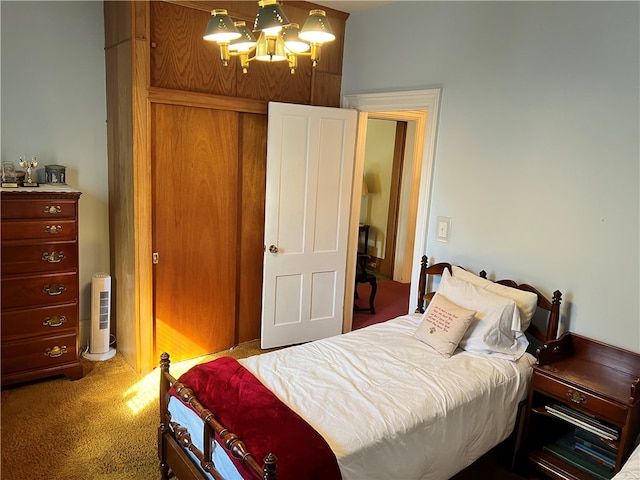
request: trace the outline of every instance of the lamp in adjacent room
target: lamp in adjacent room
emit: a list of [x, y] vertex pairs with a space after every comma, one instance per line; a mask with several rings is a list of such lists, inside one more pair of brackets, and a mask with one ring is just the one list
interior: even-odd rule
[[311, 10], [302, 28], [297, 24], [289, 21], [276, 0], [262, 0], [258, 2], [259, 7], [254, 23], [253, 32], [259, 33], [257, 41], [245, 22], [233, 20], [225, 9], [213, 9], [203, 39], [217, 43], [223, 66], [228, 66], [230, 57], [238, 56], [243, 73], [247, 73], [250, 61], [278, 62], [287, 61], [292, 74], [296, 72], [299, 56], [310, 57], [313, 67], [317, 66], [320, 56], [321, 48], [324, 43], [333, 41], [335, 37], [325, 11], [317, 9]]
[[369, 193], [369, 192], [366, 180], [366, 176], [363, 175], [362, 186], [362, 196], [364, 197], [368, 195]]

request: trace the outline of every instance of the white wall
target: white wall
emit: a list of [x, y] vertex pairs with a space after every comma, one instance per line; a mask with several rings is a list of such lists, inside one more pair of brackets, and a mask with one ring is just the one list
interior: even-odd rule
[[[486, 269], [489, 275], [532, 283], [548, 295], [558, 288], [563, 294], [562, 327], [640, 353], [640, 151], [639, 142], [640, 2], [471, 2], [397, 2], [352, 14], [347, 22], [342, 94], [397, 91], [442, 87], [442, 97], [432, 198], [426, 254], [433, 260], [458, 263], [476, 271]], [[451, 242], [435, 242], [435, 222], [438, 216], [452, 217]], [[398, 25], [391, 35], [379, 35], [390, 25]]]
[[100, 271], [109, 272], [108, 202], [103, 4], [97, 1], [41, 2], [4, 2], [0, 3], [1, 27], [1, 159], [17, 162], [20, 155], [37, 156], [39, 163], [37, 171], [40, 181], [44, 181], [44, 164], [61, 164], [66, 166], [67, 184], [83, 192], [79, 202], [80, 276], [80, 318], [87, 321], [90, 317], [90, 287], [92, 274]]

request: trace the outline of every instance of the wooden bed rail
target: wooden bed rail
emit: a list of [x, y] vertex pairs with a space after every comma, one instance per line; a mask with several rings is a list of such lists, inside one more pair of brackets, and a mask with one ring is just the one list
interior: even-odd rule
[[196, 397], [191, 389], [175, 379], [169, 372], [170, 362], [170, 357], [168, 353], [162, 353], [160, 363], [160, 399], [159, 456], [161, 463], [160, 467], [163, 480], [169, 479], [169, 467], [166, 461], [163, 445], [164, 436], [172, 432], [170, 415], [168, 411], [169, 391], [172, 386], [181, 400], [192, 407], [204, 422], [204, 452], [200, 452], [191, 442], [191, 438], [186, 429], [178, 428], [174, 429], [174, 437], [181, 446], [188, 449], [199, 459], [201, 468], [215, 479], [222, 479], [212, 460], [212, 442], [216, 433], [220, 439], [221, 443], [231, 456], [245, 463], [255, 475], [256, 479], [277, 480], [277, 458], [271, 453], [266, 456], [262, 467], [258, 464], [246, 447], [243, 441], [219, 422], [211, 411], [203, 406]]

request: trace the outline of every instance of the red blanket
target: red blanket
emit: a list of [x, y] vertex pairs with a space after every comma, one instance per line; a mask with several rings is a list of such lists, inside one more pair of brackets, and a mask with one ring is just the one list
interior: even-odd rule
[[[242, 440], [257, 462], [261, 464], [267, 454], [272, 453], [278, 458], [278, 480], [320, 479], [325, 480], [342, 479], [335, 456], [322, 436], [312, 428], [309, 424], [282, 402], [251, 373], [231, 357], [222, 357], [209, 362], [197, 365], [180, 377], [180, 381], [193, 390], [200, 402], [210, 410], [222, 424]], [[254, 478], [247, 467], [240, 461], [233, 459], [236, 466], [245, 479]]]

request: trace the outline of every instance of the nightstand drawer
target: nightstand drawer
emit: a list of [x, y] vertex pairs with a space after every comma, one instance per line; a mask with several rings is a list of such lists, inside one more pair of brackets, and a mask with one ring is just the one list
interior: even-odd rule
[[596, 396], [589, 392], [576, 386], [557, 378], [550, 377], [541, 372], [536, 369], [533, 376], [533, 388], [538, 391], [555, 398], [571, 407], [605, 420], [616, 425], [624, 425], [627, 418], [628, 409], [623, 405], [608, 400], [601, 396]]
[[75, 200], [69, 200], [52, 198], [48, 199], [31, 199], [28, 201], [3, 197], [2, 203], [1, 214], [2, 219], [56, 219], [60, 218], [75, 219], [77, 207]]

